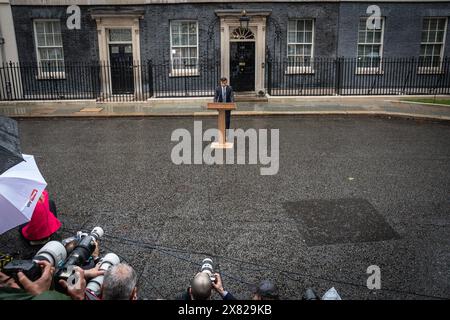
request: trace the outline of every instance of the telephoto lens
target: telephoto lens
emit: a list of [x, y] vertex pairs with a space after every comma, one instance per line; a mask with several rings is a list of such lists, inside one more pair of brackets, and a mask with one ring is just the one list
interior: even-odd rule
[[50, 241], [38, 251], [33, 260], [37, 260], [40, 261], [44, 260], [49, 262], [52, 266], [57, 267], [63, 262], [65, 261], [67, 254], [66, 250], [62, 243], [57, 241]]
[[215, 282], [216, 279], [214, 273], [213, 263], [212, 259], [208, 258], [206, 258], [202, 261], [202, 265], [200, 271], [208, 274], [212, 282]]
[[[89, 236], [89, 234], [81, 231], [78, 231], [76, 235], [70, 237], [62, 240], [62, 244], [66, 247], [67, 254], [69, 254], [74, 250], [77, 245], [84, 237]], [[99, 227], [95, 227], [91, 232], [91, 236], [92, 234], [97, 240], [103, 236], [103, 229]]]
[[62, 240], [61, 242], [64, 246], [66, 248], [67, 254], [70, 254], [76, 246], [83, 236], [89, 235], [88, 234], [78, 231], [76, 235], [70, 237]]
[[66, 280], [74, 274], [74, 266], [83, 266], [90, 257], [94, 251], [96, 247], [96, 243], [103, 235], [103, 228], [97, 227], [92, 230], [90, 234], [82, 237], [82, 238], [70, 254], [66, 260], [58, 271], [56, 275], [56, 283], [58, 291], [63, 289], [58, 285], [59, 280]]
[[37, 253], [32, 260], [14, 260], [7, 264], [4, 268], [4, 273], [9, 274], [7, 275], [14, 277], [17, 281], [17, 274], [19, 271], [24, 273], [24, 275], [32, 281], [35, 281], [41, 277], [41, 267], [34, 261], [45, 261], [49, 262], [52, 266], [57, 267], [65, 260], [67, 255], [65, 247], [61, 243], [57, 241], [50, 241], [41, 248]]
[[[103, 270], [106, 271], [111, 268], [111, 267], [120, 263], [120, 259], [116, 254], [112, 253], [108, 253], [99, 261], [100, 265], [99, 270]], [[103, 283], [104, 279], [104, 275], [100, 275], [92, 279], [87, 285], [87, 289], [91, 291], [94, 295], [98, 297], [100, 296]]]
[[96, 238], [96, 240], [99, 240], [102, 236], [103, 238], [104, 232], [104, 230], [100, 227], [96, 227], [91, 231], [90, 235]]

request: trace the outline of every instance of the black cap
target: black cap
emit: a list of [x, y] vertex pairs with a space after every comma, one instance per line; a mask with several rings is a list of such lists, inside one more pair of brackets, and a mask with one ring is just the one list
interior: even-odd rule
[[262, 297], [274, 299], [278, 299], [279, 296], [278, 289], [275, 283], [274, 283], [269, 280], [263, 280], [256, 289], [256, 293]]

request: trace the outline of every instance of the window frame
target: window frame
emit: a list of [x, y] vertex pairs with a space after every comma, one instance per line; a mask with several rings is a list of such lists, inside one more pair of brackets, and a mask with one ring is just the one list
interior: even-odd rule
[[[66, 79], [65, 70], [65, 64], [64, 49], [62, 37], [61, 23], [60, 19], [33, 19], [33, 27], [35, 46], [36, 56], [38, 71], [37, 79]], [[57, 22], [60, 24], [61, 46], [49, 46], [55, 48], [61, 48], [62, 53], [63, 71], [57, 71], [53, 72], [49, 71], [43, 71], [42, 68], [41, 59], [39, 49], [42, 48], [48, 48], [45, 46], [40, 46], [38, 42], [37, 29], [37, 22]]]
[[[361, 16], [358, 21], [357, 35], [357, 45], [356, 60], [357, 58], [355, 74], [360, 75], [368, 75], [383, 74], [382, 65], [384, 49], [384, 42], [385, 26], [386, 20], [384, 16], [380, 17], [381, 21], [381, 32], [380, 43], [371, 42], [371, 43], [366, 42], [362, 43], [359, 42], [359, 32], [360, 34], [359, 24], [362, 19], [365, 19], [366, 25], [366, 29], [363, 31], [367, 32], [367, 21], [370, 17], [365, 16]], [[360, 45], [379, 45], [380, 47], [379, 57], [380, 61], [379, 65], [375, 67], [362, 67], [358, 66], [359, 62], [359, 57], [360, 57], [358, 53]]]
[[[292, 18], [288, 19], [287, 29], [287, 33], [286, 38], [287, 36], [286, 56], [288, 60], [288, 66], [286, 67], [285, 74], [314, 74], [313, 62], [314, 56], [315, 32], [315, 19], [313, 18], [301, 17], [303, 18]], [[308, 20], [312, 22], [312, 26], [311, 33], [312, 31], [311, 43], [303, 42], [304, 43], [293, 42], [289, 42], [289, 32], [293, 32], [289, 30], [289, 21], [293, 21], [297, 22], [301, 20], [304, 21]], [[293, 56], [289, 54], [289, 45], [307, 45], [309, 44], [311, 45], [310, 66], [289, 66], [289, 56]], [[296, 27], [295, 33], [297, 33], [297, 29]]]
[[[120, 44], [131, 45], [132, 51], [132, 55], [133, 67], [135, 63], [133, 40], [132, 28], [124, 27], [111, 27], [105, 29], [106, 33], [106, 37], [107, 57], [108, 64], [111, 65], [110, 57], [111, 57], [110, 45], [113, 44]], [[115, 40], [111, 41], [110, 36], [111, 29], [112, 30], [130, 30], [131, 32], [131, 40], [126, 41], [122, 40], [119, 41]]]
[[[110, 27], [106, 28], [107, 32], [107, 41], [108, 45], [111, 44], [132, 44], [133, 42], [133, 35], [132, 33], [133, 31], [131, 27], [119, 26], [121, 27]], [[111, 40], [111, 31], [115, 31], [116, 30], [129, 30], [130, 32], [130, 40]]]
[[[434, 45], [439, 44], [441, 45], [440, 60], [439, 66], [435, 67], [423, 67], [419, 65], [418, 68], [417, 73], [420, 74], [438, 74], [443, 73], [442, 69], [442, 65], [444, 56], [448, 24], [448, 17], [442, 16], [424, 16], [422, 19], [422, 27], [420, 31], [420, 34], [421, 38], [419, 47], [421, 52], [421, 49], [422, 45]], [[425, 19], [443, 19], [445, 20], [444, 31], [443, 39], [441, 43], [431, 42], [422, 42], [423, 23]], [[421, 56], [421, 54], [420, 53], [419, 56], [419, 60]], [[427, 31], [429, 31], [428, 28]]]
[[[199, 64], [199, 24], [198, 20], [188, 19], [174, 19], [170, 21], [169, 25], [170, 45], [170, 66], [169, 77], [182, 77], [199, 76], [198, 66]], [[180, 68], [174, 69], [173, 64], [173, 51], [172, 26], [172, 22], [177, 22], [181, 23], [186, 22], [196, 22], [196, 48], [197, 56], [196, 54], [197, 64], [196, 68], [192, 69], [184, 69]], [[183, 48], [191, 48], [192, 46], [179, 46], [174, 47]]]

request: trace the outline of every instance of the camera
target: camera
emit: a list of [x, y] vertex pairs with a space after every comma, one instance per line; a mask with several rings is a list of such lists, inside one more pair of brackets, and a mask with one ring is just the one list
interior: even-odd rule
[[[41, 267], [35, 261], [47, 261], [58, 270], [54, 277], [55, 289], [64, 292], [63, 288], [59, 284], [60, 279], [67, 281], [75, 272], [73, 266], [81, 266], [85, 264], [91, 256], [96, 247], [95, 241], [97, 241], [103, 236], [104, 230], [99, 227], [95, 227], [89, 234], [78, 232], [76, 236], [63, 240], [63, 242], [51, 241], [44, 245], [31, 260], [13, 260], [6, 265], [3, 269], [4, 273], [12, 277], [20, 284], [18, 280], [17, 273], [22, 271], [31, 281], [35, 281], [41, 277], [42, 273]], [[71, 280], [76, 279], [72, 277]]]
[[[106, 271], [111, 268], [111, 267], [120, 263], [120, 259], [116, 254], [112, 253], [108, 253], [99, 261], [100, 265], [99, 269], [102, 270]], [[88, 283], [86, 288], [96, 295], [97, 296], [101, 295], [100, 294], [104, 279], [104, 275], [101, 275], [94, 278]]]
[[58, 284], [59, 280], [63, 280], [67, 281], [71, 276], [75, 274], [73, 266], [82, 266], [90, 257], [94, 251], [96, 247], [96, 242], [102, 237], [104, 233], [103, 229], [99, 227], [95, 227], [90, 234], [81, 234], [80, 240], [76, 244], [73, 249], [58, 270], [55, 276], [55, 282], [58, 290], [61, 289]]
[[57, 241], [50, 241], [41, 248], [33, 258], [32, 260], [13, 260], [6, 265], [3, 270], [4, 273], [12, 277], [17, 281], [17, 272], [23, 272], [27, 278], [28, 278], [32, 281], [39, 279], [41, 275], [41, 267], [35, 261], [48, 261], [52, 266], [56, 267], [60, 264], [65, 260], [67, 255], [65, 247], [61, 243]]
[[87, 235], [87, 233], [83, 233], [82, 231], [78, 231], [75, 235], [68, 238], [64, 239], [61, 241], [64, 246], [65, 247], [68, 254], [70, 254], [76, 246], [85, 235]]
[[214, 274], [213, 262], [212, 259], [208, 258], [204, 258], [206, 259], [203, 259], [201, 267], [200, 272], [204, 272], [208, 274], [211, 280], [211, 282], [215, 282], [216, 280], [216, 278]]

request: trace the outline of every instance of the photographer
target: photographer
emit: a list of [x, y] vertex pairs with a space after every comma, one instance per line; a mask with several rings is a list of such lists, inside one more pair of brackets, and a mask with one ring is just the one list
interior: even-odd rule
[[101, 298], [104, 300], [137, 300], [137, 275], [133, 268], [127, 264], [123, 263], [116, 264], [118, 265], [113, 266], [105, 272]]
[[236, 300], [236, 298], [230, 293], [224, 289], [222, 281], [220, 274], [216, 273], [214, 274], [215, 278], [215, 282], [212, 282], [210, 277], [207, 273], [203, 272], [198, 272], [191, 282], [191, 286], [184, 292], [177, 297], [176, 300], [183, 300], [187, 301], [194, 300], [210, 300], [212, 295], [212, 288], [221, 296], [223, 300]]
[[0, 300], [73, 300], [85, 300], [85, 294], [86, 282], [90, 279], [103, 274], [104, 272], [98, 269], [98, 267], [85, 271], [79, 267], [75, 267], [75, 273], [74, 278], [76, 281], [72, 283], [62, 280], [58, 283], [68, 291], [66, 295], [62, 293], [52, 290], [53, 277], [56, 269], [47, 261], [35, 261], [42, 268], [42, 275], [35, 282], [28, 279], [21, 271], [17, 275], [17, 279], [18, 283], [12, 278], [0, 272]]
[[263, 280], [255, 289], [255, 291], [252, 299], [255, 300], [279, 300], [279, 296], [278, 289], [276, 285], [276, 284], [269, 280]]
[[60, 280], [59, 279], [59, 283], [62, 288], [66, 290], [68, 296], [69, 296], [74, 300], [86, 300], [86, 285], [89, 280], [101, 275], [104, 275], [105, 272], [103, 270], [99, 270], [99, 264], [97, 264], [96, 267], [88, 270], [84, 270], [79, 267], [74, 267], [75, 272], [74, 277], [75, 282]]
[[68, 296], [58, 292], [50, 290], [55, 269], [48, 261], [37, 261], [42, 270], [42, 274], [40, 278], [33, 282], [31, 281], [21, 272], [17, 273], [19, 285], [13, 278], [1, 273], [0, 274], [0, 300], [31, 300], [29, 299], [38, 300], [71, 300]]

